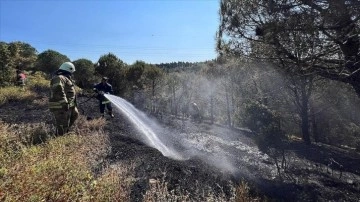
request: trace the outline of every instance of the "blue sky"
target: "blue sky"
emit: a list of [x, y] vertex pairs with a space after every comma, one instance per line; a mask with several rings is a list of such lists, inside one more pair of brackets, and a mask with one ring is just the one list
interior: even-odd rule
[[0, 0], [0, 40], [5, 42], [20, 41], [28, 43], [34, 47], [40, 53], [49, 49], [57, 51], [67, 56], [72, 60], [85, 58], [95, 62], [103, 55], [112, 52], [125, 62], [131, 64], [137, 60], [142, 60], [148, 63], [173, 62], [181, 61], [198, 62], [214, 59], [216, 55], [215, 48], [215, 36], [219, 21], [219, 0], [101, 0]]

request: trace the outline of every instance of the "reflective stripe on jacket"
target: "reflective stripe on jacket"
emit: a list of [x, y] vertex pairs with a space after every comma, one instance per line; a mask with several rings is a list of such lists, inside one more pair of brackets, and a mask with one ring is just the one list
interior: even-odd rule
[[55, 75], [52, 79], [50, 84], [50, 88], [49, 107], [51, 109], [60, 109], [66, 104], [70, 105], [68, 107], [72, 107], [76, 106], [76, 97], [75, 86], [72, 80], [62, 75]]
[[105, 99], [107, 99], [101, 102], [103, 104], [111, 103], [110, 102], [106, 97]]

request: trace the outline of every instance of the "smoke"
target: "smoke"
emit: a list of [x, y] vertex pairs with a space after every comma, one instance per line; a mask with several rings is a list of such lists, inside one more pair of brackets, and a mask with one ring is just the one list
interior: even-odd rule
[[220, 141], [213, 137], [207, 134], [195, 133], [182, 133], [162, 127], [159, 123], [149, 117], [143, 112], [134, 107], [133, 105], [122, 98], [112, 95], [105, 95], [115, 106], [131, 123], [139, 133], [138, 136], [139, 140], [142, 141], [149, 146], [154, 148], [161, 152], [165, 156], [177, 160], [187, 160], [191, 158], [198, 158], [209, 164], [218, 168], [225, 172], [228, 172], [233, 174], [237, 172], [236, 168], [233, 164], [227, 153], [221, 148]]
[[[264, 67], [259, 67], [249, 66], [242, 63], [219, 66], [214, 66], [204, 70], [210, 72], [210, 75], [219, 75], [207, 77], [201, 75], [207, 75], [200, 72], [177, 72], [168, 74], [169, 84], [163, 86], [161, 90], [157, 93], [163, 98], [168, 98], [166, 104], [160, 106], [165, 114], [172, 113], [183, 116], [185, 122], [190, 121], [185, 117], [190, 115], [190, 110], [189, 106], [193, 102], [197, 103], [204, 118], [209, 118], [214, 117], [213, 123], [230, 124], [236, 127], [240, 123], [242, 114], [242, 108], [245, 102], [271, 95], [267, 92], [278, 95], [281, 88], [281, 80], [275, 72], [264, 71]], [[263, 161], [267, 161], [267, 156], [259, 152], [256, 146], [249, 146], [241, 141], [238, 136], [244, 136], [236, 132], [214, 125], [216, 124], [205, 126], [209, 128], [203, 133], [201, 128], [196, 129], [192, 128], [189, 129], [182, 127], [182, 131], [162, 127], [159, 123], [149, 117], [143, 112], [137, 109], [131, 104], [122, 98], [112, 95], [105, 95], [130, 122], [139, 133], [137, 138], [149, 146], [155, 148], [160, 151], [163, 155], [176, 160], [199, 159], [223, 171], [238, 175], [242, 175], [251, 178], [252, 174], [251, 169], [257, 167], [262, 163], [261, 167], [268, 167], [271, 173], [274, 169], [272, 165], [264, 165]], [[170, 108], [172, 111], [165, 111]], [[276, 77], [275, 81], [271, 78]]]

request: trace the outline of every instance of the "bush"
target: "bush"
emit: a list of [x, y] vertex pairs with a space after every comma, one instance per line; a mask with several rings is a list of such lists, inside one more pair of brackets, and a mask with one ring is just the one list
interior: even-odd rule
[[[281, 169], [286, 169], [285, 154], [285, 149], [286, 139], [285, 132], [281, 130], [279, 122], [279, 116], [264, 105], [257, 102], [253, 102], [248, 104], [245, 108], [245, 117], [244, 122], [246, 126], [253, 131], [257, 133], [257, 136], [255, 137], [255, 141], [261, 151], [267, 154], [274, 159], [277, 169], [279, 176], [281, 173]], [[282, 160], [280, 165], [278, 160], [279, 156]]]
[[24, 91], [20, 88], [16, 86], [9, 86], [7, 87], [0, 87], [0, 106], [9, 102], [18, 101], [23, 101], [25, 102], [30, 101], [34, 99], [36, 95], [34, 92], [30, 91]]
[[278, 118], [275, 114], [274, 112], [273, 112], [264, 105], [259, 103], [260, 102], [251, 102], [245, 105], [245, 117], [243, 120], [243, 124], [251, 130], [257, 133], [264, 129], [269, 127], [270, 125], [274, 125], [278, 122]]
[[49, 92], [50, 84], [50, 80], [48, 79], [46, 74], [42, 72], [36, 72], [33, 74], [28, 75], [26, 84], [30, 89], [31, 90], [40, 93]]

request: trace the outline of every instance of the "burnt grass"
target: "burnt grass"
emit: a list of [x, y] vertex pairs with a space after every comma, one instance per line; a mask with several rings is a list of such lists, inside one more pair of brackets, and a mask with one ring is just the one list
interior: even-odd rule
[[[114, 109], [115, 118], [107, 117], [106, 131], [109, 135], [111, 150], [106, 159], [109, 164], [115, 165], [122, 162], [131, 162], [134, 166], [134, 172], [135, 182], [131, 188], [131, 201], [142, 201], [144, 193], [149, 187], [150, 179], [159, 179], [167, 182], [167, 187], [175, 192], [188, 193], [190, 198], [199, 199], [198, 195], [211, 190], [216, 194], [230, 195], [231, 186], [241, 184], [244, 180], [250, 187], [250, 194], [268, 201], [360, 201], [360, 154], [352, 150], [321, 144], [306, 145], [301, 142], [289, 142], [286, 149], [288, 169], [281, 171], [281, 176], [277, 176], [273, 158], [259, 159], [250, 155], [250, 160], [243, 160], [242, 156], [247, 156], [246, 151], [240, 151], [228, 145], [223, 148], [239, 158], [233, 163], [240, 168], [238, 172], [227, 172], [208, 164], [201, 158], [195, 157], [182, 161], [175, 160], [164, 156], [157, 150], [148, 146], [138, 139], [136, 134], [138, 133], [125, 117]], [[52, 121], [51, 115], [47, 108], [47, 100], [46, 95], [40, 94], [33, 102], [24, 103], [20, 102], [11, 102], [0, 106], [0, 119], [8, 124], [31, 123], [41, 122], [50, 125]], [[195, 133], [201, 131], [201, 135], [205, 133], [213, 134], [214, 129], [219, 130], [219, 128], [226, 130], [228, 136], [247, 145], [251, 149], [258, 149], [254, 143], [252, 134], [242, 129], [228, 129], [224, 126], [207, 123], [194, 123], [188, 120], [184, 120], [174, 117], [169, 117], [158, 121], [165, 126], [178, 129], [185, 133]], [[94, 99], [89, 99], [85, 97], [79, 97], [79, 112], [90, 119], [99, 117], [98, 102]]]

